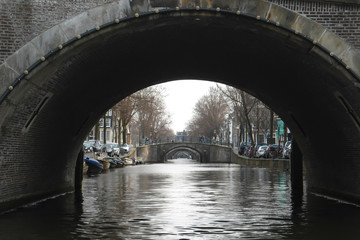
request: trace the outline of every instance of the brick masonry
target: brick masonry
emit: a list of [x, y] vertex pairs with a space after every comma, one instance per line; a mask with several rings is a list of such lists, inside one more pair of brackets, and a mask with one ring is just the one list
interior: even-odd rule
[[360, 49], [360, 5], [356, 4], [336, 3], [313, 1], [280, 0], [268, 0], [268, 1], [279, 5], [308, 17], [313, 20], [322, 25], [326, 28], [329, 29], [348, 42], [358, 49]]
[[0, 0], [0, 64], [9, 56], [32, 39], [46, 30], [59, 23], [89, 9], [111, 2], [115, 0], [63, 0], [59, 1], [47, 0]]
[[[46, 0], [0, 0], [0, 65], [8, 57], [32, 39], [46, 30], [59, 23], [89, 9], [111, 2], [116, 2], [113, 0], [64, 0], [60, 1]], [[289, 0], [267, 0], [270, 2], [277, 4], [304, 15], [319, 23], [334, 32], [360, 50], [360, 5], [354, 4], [328, 2]]]

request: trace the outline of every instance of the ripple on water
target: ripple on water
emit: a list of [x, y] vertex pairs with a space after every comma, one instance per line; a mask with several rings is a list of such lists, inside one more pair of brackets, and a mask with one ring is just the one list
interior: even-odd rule
[[116, 169], [108, 173], [86, 178], [83, 183], [82, 201], [75, 201], [75, 194], [69, 194], [1, 215], [0, 220], [0, 229], [1, 239], [143, 239], [161, 239], [168, 240], [189, 239], [193, 240], [202, 239], [308, 239], [314, 236], [325, 236], [329, 239], [356, 239], [360, 234], [360, 208], [353, 206], [307, 194], [303, 199], [303, 204], [293, 204], [289, 184], [289, 174], [278, 171], [258, 168], [250, 168], [229, 164], [199, 164], [189, 161], [180, 163], [176, 161], [172, 164], [162, 164], [146, 165]]

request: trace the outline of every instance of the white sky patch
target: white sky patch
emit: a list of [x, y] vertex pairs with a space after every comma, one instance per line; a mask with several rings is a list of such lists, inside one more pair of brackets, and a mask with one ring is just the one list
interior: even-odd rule
[[166, 90], [166, 94], [165, 101], [168, 113], [171, 115], [172, 121], [172, 129], [176, 132], [184, 130], [188, 121], [192, 118], [193, 113], [193, 109], [198, 100], [203, 96], [209, 93], [209, 88], [212, 86], [216, 87], [216, 83], [214, 82], [195, 80], [180, 80], [178, 81], [174, 81], [161, 84]]

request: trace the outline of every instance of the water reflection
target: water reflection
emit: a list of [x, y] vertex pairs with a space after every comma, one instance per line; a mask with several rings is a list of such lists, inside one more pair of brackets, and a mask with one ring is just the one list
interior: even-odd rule
[[0, 229], [1, 239], [201, 239], [357, 239], [360, 233], [360, 208], [330, 200], [306, 193], [300, 200], [291, 195], [289, 174], [279, 171], [228, 164], [200, 164], [191, 160], [181, 159], [167, 163], [129, 167], [112, 170], [107, 174], [96, 175], [84, 179], [83, 193], [71, 193], [11, 212], [0, 216]]

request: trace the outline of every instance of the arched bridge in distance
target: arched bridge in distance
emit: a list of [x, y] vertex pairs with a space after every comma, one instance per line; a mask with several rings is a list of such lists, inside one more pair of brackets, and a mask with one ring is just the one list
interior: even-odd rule
[[[82, 158], [78, 157], [85, 137], [102, 115], [117, 102], [140, 89], [156, 84], [181, 79], [195, 79], [219, 82], [244, 90], [258, 98], [271, 108], [286, 122], [298, 144], [298, 159], [304, 160], [308, 190], [360, 203], [360, 54], [358, 49], [323, 26], [303, 15], [266, 0], [216, 0], [212, 1], [180, 0], [149, 1], [135, 0], [119, 0], [86, 10], [64, 21], [53, 20], [51, 27], [47, 25], [32, 39], [28, 39], [24, 45], [9, 55], [0, 66], [0, 208], [4, 209], [45, 197], [74, 189], [76, 176], [82, 168]], [[33, 26], [20, 24], [19, 28], [36, 29], [49, 21], [42, 21], [42, 11]], [[0, 4], [31, 6], [32, 1], [4, 1]], [[352, 11], [359, 13], [359, 0], [353, 0]], [[49, 1], [56, 5], [63, 1]], [[312, 1], [298, 1], [307, 4]]]
[[202, 163], [230, 163], [232, 159], [232, 155], [233, 149], [229, 147], [218, 145], [201, 143], [183, 142], [174, 142], [172, 143], [164, 143], [160, 144], [148, 145], [141, 146], [136, 148], [137, 156], [142, 158], [146, 162], [164, 162], [175, 157], [180, 153], [183, 153], [188, 155]]

